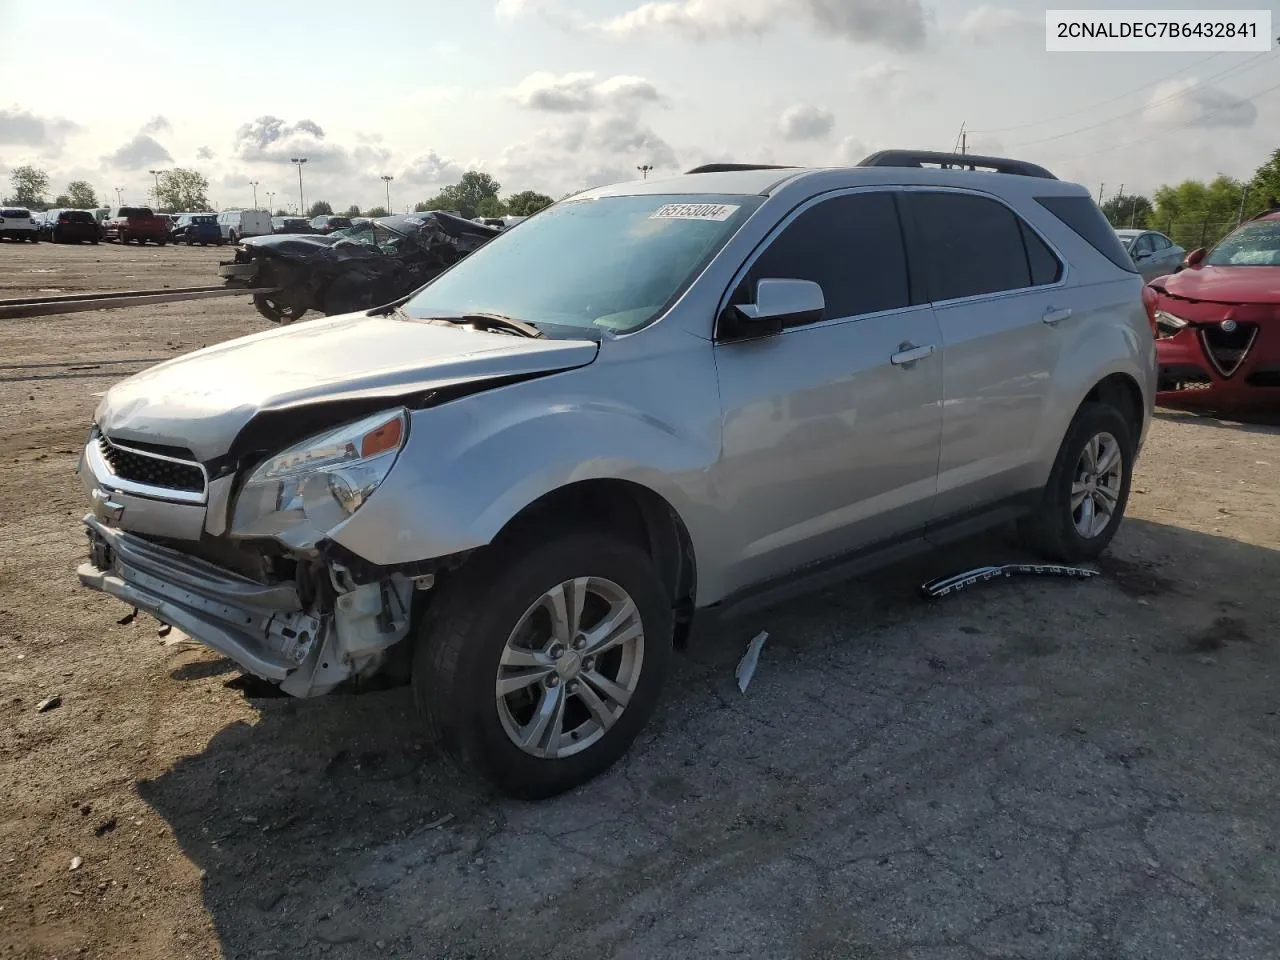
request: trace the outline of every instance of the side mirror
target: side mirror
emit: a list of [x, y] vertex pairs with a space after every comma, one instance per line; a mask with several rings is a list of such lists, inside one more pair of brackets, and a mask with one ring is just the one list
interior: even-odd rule
[[1205, 248], [1197, 248], [1186, 255], [1184, 263], [1189, 267], [1194, 267], [1202, 262], [1206, 254]]
[[729, 321], [725, 333], [732, 338], [762, 336], [779, 333], [786, 327], [821, 321], [825, 311], [825, 299], [821, 286], [814, 281], [791, 279], [762, 279], [757, 282], [755, 303], [734, 305], [729, 308], [724, 319]]

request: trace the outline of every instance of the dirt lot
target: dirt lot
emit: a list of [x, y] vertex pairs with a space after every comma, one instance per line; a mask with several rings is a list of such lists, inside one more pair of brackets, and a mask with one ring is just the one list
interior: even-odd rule
[[[126, 608], [75, 585], [85, 501], [72, 471], [98, 395], [117, 379], [167, 356], [265, 327], [245, 300], [233, 299], [3, 323], [0, 381], [0, 787], [0, 958], [334, 957], [778, 957], [944, 960], [980, 958], [1274, 958], [1280, 938], [1280, 699], [1274, 605], [1280, 569], [1280, 430], [1162, 413], [1146, 446], [1127, 522], [1095, 581], [1024, 580], [990, 584], [931, 604], [914, 595], [921, 578], [1018, 554], [1000, 537], [806, 601], [708, 637], [681, 659], [655, 721], [620, 768], [578, 793], [535, 806], [494, 799], [445, 768], [421, 737], [406, 690], [305, 702], [246, 694], [230, 664], [178, 637], [159, 638], [154, 620], [118, 623]], [[0, 245], [0, 295], [206, 283], [222, 250]], [[744, 697], [733, 683], [733, 665], [757, 630], [771, 631], [755, 680]], [[57, 694], [62, 705], [40, 713], [37, 704]]]

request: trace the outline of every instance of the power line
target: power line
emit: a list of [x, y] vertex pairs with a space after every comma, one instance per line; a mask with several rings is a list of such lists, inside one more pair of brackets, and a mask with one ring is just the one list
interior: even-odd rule
[[1221, 51], [1193, 61], [1165, 76], [1110, 98], [1100, 101], [1089, 106], [1052, 117], [1023, 124], [1000, 128], [970, 131], [978, 134], [1004, 133], [1043, 125], [1092, 111], [1100, 107], [1108, 105], [1160, 84], [1184, 72], [1221, 55]]
[[1236, 108], [1241, 103], [1251, 102], [1280, 89], [1280, 82], [1246, 98], [1242, 98], [1238, 103], [1227, 104], [1193, 119], [1170, 125], [1161, 130], [1146, 136], [1084, 153], [1058, 158], [1053, 162], [1057, 163], [1085, 158], [1150, 141], [1180, 128], [1201, 122], [1205, 119], [1214, 116], [1227, 110]]
[[1010, 149], [1015, 149], [1060, 139], [1088, 131], [1145, 111], [1153, 107], [1185, 96], [1192, 91], [1202, 88], [1211, 81], [1237, 70], [1248, 69], [1258, 65], [1261, 58], [1269, 57], [1273, 51], [1266, 51], [1224, 70], [1173, 94], [1108, 119], [1063, 133], [1015, 144]]

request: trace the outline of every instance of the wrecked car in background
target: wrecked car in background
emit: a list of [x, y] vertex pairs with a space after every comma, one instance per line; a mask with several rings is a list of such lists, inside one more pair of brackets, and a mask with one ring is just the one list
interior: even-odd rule
[[220, 263], [219, 273], [228, 285], [254, 289], [271, 289], [271, 293], [254, 294], [254, 305], [264, 317], [276, 323], [291, 323], [313, 310], [329, 315], [347, 313], [382, 305], [406, 295], [499, 234], [500, 230], [445, 213], [426, 212], [385, 217], [329, 234], [278, 234], [247, 239], [240, 245], [233, 260]]

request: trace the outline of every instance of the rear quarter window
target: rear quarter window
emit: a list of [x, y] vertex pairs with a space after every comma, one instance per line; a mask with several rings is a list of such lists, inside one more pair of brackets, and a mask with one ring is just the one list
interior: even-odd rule
[[1138, 273], [1137, 268], [1112, 228], [1091, 197], [1069, 196], [1047, 196], [1035, 198], [1037, 202], [1119, 268], [1129, 273]]

